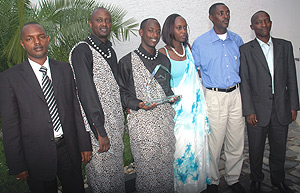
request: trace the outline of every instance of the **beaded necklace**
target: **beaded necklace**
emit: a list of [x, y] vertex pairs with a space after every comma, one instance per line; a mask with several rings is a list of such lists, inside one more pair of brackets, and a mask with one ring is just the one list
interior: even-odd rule
[[174, 48], [170, 46], [173, 51], [177, 56], [181, 57], [181, 58], [185, 56], [186, 52], [185, 54], [185, 50], [182, 42], [181, 46], [182, 44], [183, 54], [179, 54]]
[[158, 50], [156, 50], [156, 53], [154, 57], [151, 57], [147, 56], [138, 49], [136, 50], [138, 54], [145, 58], [145, 59], [150, 60], [152, 61], [156, 59], [158, 55]]
[[94, 42], [89, 36], [88, 38], [89, 40], [93, 46], [103, 57], [109, 59], [107, 58], [111, 58], [111, 52], [110, 48], [107, 49], [108, 55], [101, 50]]

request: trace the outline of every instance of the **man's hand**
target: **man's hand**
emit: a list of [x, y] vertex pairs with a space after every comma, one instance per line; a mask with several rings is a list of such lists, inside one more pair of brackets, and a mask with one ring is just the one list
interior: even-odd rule
[[29, 177], [28, 172], [27, 170], [23, 172], [16, 175], [15, 176], [16, 179], [18, 180], [22, 180], [22, 181], [27, 179]]
[[129, 108], [125, 108], [125, 111], [128, 113], [126, 114], [130, 114], [130, 109]]
[[292, 121], [295, 121], [297, 117], [297, 111], [295, 110], [291, 110], [292, 117]]
[[255, 127], [256, 126], [258, 125], [256, 123], [258, 122], [256, 116], [256, 114], [252, 114], [247, 116], [246, 115], [246, 119], [249, 124]]
[[146, 102], [140, 102], [138, 105], [138, 107], [145, 110], [153, 109], [158, 105], [156, 103], [152, 103], [150, 106], [146, 106]]
[[100, 153], [107, 152], [110, 148], [110, 142], [107, 136], [105, 137], [101, 137], [98, 133], [98, 140], [100, 147], [98, 151], [98, 153]]
[[91, 159], [92, 157], [92, 152], [90, 151], [83, 151], [82, 153], [81, 151], [82, 162], [83, 160], [86, 165]]

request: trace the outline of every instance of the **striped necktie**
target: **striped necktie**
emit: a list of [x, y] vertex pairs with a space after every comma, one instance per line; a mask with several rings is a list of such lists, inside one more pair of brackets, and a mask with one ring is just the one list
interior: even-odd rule
[[43, 66], [42, 65], [39, 71], [43, 73], [42, 82], [42, 90], [44, 94], [46, 102], [48, 106], [52, 122], [54, 129], [55, 132], [59, 132], [57, 131], [61, 130], [61, 125], [58, 110], [54, 94], [53, 86], [51, 81], [47, 74], [47, 68]]

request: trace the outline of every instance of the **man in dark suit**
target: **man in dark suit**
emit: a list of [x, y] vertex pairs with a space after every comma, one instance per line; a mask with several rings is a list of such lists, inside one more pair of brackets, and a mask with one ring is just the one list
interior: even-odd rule
[[[47, 52], [49, 39], [43, 27], [39, 24], [35, 22], [31, 22], [24, 25], [21, 32], [21, 45], [26, 50], [28, 58], [27, 60], [1, 73], [0, 80], [0, 101], [2, 120], [3, 142], [10, 175], [15, 175], [16, 180], [27, 180], [30, 190], [35, 193], [53, 192], [57, 192], [57, 186], [56, 175], [60, 179], [64, 192], [84, 192], [83, 182], [81, 168], [81, 161], [88, 162], [91, 158], [91, 145], [89, 135], [85, 130], [80, 111], [79, 104], [75, 92], [75, 88], [73, 74], [69, 64], [47, 58]], [[47, 69], [42, 73], [41, 68]]]
[[265, 141], [268, 134], [270, 149], [269, 162], [270, 166], [271, 182], [275, 186], [282, 192], [293, 192], [285, 182], [285, 174], [284, 169], [286, 146], [288, 130], [288, 125], [296, 119], [299, 108], [299, 103], [295, 64], [293, 54], [292, 44], [288, 41], [271, 37], [270, 33], [272, 22], [268, 13], [264, 11], [259, 11], [252, 16], [250, 28], [256, 33], [256, 38], [240, 47], [240, 62], [241, 90], [244, 116], [246, 116], [249, 145], [250, 166], [252, 183], [250, 187], [250, 192], [261, 192], [261, 186], [264, 176], [262, 169]]

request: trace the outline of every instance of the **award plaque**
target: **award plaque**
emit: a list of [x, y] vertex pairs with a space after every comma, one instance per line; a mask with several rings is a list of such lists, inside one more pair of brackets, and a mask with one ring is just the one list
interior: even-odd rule
[[155, 103], [159, 105], [159, 104], [163, 104], [171, 101], [175, 99], [174, 98], [178, 97], [178, 98], [182, 97], [179, 95], [170, 95], [172, 96], [168, 96], [165, 98], [150, 100], [147, 102], [146, 101], [146, 106], [150, 106], [151, 104]]
[[147, 96], [148, 100], [146, 102], [146, 106], [150, 106], [154, 103], [160, 105], [158, 104], [163, 104], [171, 101], [175, 99], [173, 98], [179, 97], [180, 99], [180, 95], [173, 95], [162, 98], [155, 98], [151, 96], [151, 91], [149, 86], [154, 78], [155, 75], [159, 69], [160, 68], [164, 69], [171, 77], [172, 78], [171, 74], [168, 69], [160, 64], [156, 66], [154, 70], [150, 76], [150, 80], [148, 81], [146, 86], [147, 92]]

